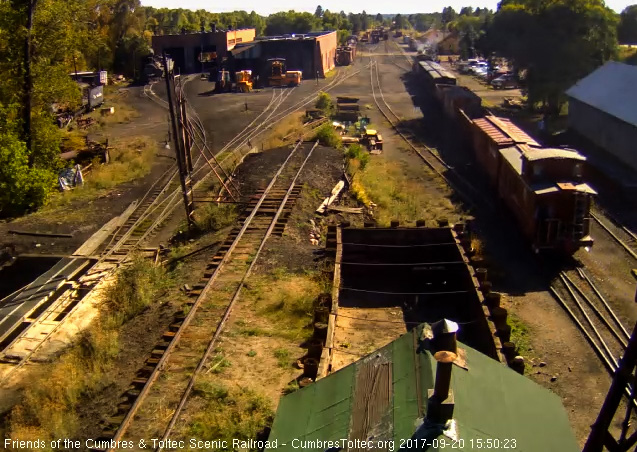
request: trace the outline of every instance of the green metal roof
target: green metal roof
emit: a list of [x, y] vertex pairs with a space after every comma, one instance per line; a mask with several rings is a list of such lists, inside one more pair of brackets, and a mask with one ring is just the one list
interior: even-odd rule
[[[455, 402], [453, 417], [455, 426], [444, 432], [431, 424], [422, 422], [427, 410], [428, 390], [433, 388], [437, 364], [422, 338], [423, 324], [383, 348], [311, 385], [282, 397], [269, 438], [270, 444], [276, 440], [276, 449], [284, 451], [322, 451], [345, 445], [326, 442], [357, 439], [377, 441], [377, 450], [450, 450], [503, 449], [533, 452], [566, 452], [579, 450], [565, 411], [558, 396], [483, 354], [459, 342], [458, 346], [466, 357], [466, 369], [453, 365], [451, 386]], [[368, 450], [364, 447], [350, 444], [342, 450]]]

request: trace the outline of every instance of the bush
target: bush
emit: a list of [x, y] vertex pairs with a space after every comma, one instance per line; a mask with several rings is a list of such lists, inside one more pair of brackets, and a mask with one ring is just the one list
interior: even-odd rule
[[26, 144], [10, 134], [0, 134], [0, 216], [4, 217], [17, 215], [42, 206], [47, 200], [55, 184], [56, 178], [52, 171], [36, 167], [29, 167]]
[[332, 147], [336, 148], [340, 148], [341, 144], [341, 140], [339, 135], [336, 132], [331, 124], [327, 123], [320, 127], [317, 131], [313, 138], [313, 142], [317, 140], [323, 145]]
[[370, 159], [370, 155], [361, 145], [357, 144], [352, 144], [348, 146], [345, 155], [351, 160], [358, 160], [358, 167], [362, 170], [364, 170]]
[[315, 108], [321, 110], [325, 116], [330, 116], [332, 112], [334, 107], [333, 102], [330, 95], [324, 92], [320, 92], [317, 100], [315, 104]]
[[198, 228], [202, 231], [209, 231], [214, 232], [232, 224], [237, 219], [237, 212], [234, 206], [229, 204], [225, 204], [217, 205], [213, 203], [208, 204], [197, 212], [197, 219], [196, 223]]
[[168, 282], [165, 271], [162, 267], [155, 267], [149, 260], [138, 257], [133, 260], [132, 265], [125, 267], [121, 270], [115, 283], [108, 289], [106, 301], [116, 321], [121, 324], [140, 313], [155, 300], [160, 291], [164, 289]]

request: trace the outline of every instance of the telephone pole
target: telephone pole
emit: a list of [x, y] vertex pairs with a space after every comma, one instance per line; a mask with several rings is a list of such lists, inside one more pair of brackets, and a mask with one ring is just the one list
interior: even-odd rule
[[175, 85], [173, 72], [169, 70], [166, 55], [164, 51], [163, 56], [163, 61], [172, 131], [172, 136], [179, 173], [184, 205], [186, 213], [186, 217], [189, 228], [194, 225], [194, 207], [193, 194], [191, 182], [192, 168], [189, 158], [186, 157], [190, 155], [189, 149], [186, 149], [190, 142], [188, 137], [187, 122], [185, 115], [185, 108], [182, 109], [183, 100], [180, 95], [177, 100], [180, 105], [175, 105]]

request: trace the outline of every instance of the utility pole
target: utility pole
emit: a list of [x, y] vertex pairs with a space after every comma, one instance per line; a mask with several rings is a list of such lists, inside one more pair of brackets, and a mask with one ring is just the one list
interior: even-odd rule
[[[637, 431], [627, 437], [628, 430], [632, 413], [637, 383], [637, 376], [633, 375], [637, 364], [637, 323], [634, 328], [624, 354], [615, 372], [611, 386], [597, 418], [592, 427], [591, 432], [584, 447], [583, 452], [601, 452], [605, 446], [608, 450], [621, 452], [627, 451], [637, 444]], [[628, 400], [621, 433], [619, 440], [615, 439], [610, 432], [609, 428], [617, 412], [625, 390], [632, 381], [633, 385], [629, 400]], [[631, 273], [637, 280], [637, 269], [633, 269]], [[637, 302], [637, 290], [634, 301]]]
[[[165, 75], [167, 93], [172, 130], [173, 142], [175, 150], [178, 167], [187, 222], [189, 227], [194, 226], [194, 203], [192, 199], [191, 176], [186, 159], [186, 152], [185, 148], [186, 144], [183, 139], [185, 131], [184, 128], [184, 123], [179, 124], [180, 115], [180, 106], [175, 106], [174, 99], [175, 93], [173, 72], [169, 72], [165, 51], [163, 54], [163, 60]], [[183, 133], [178, 133], [180, 129]]]

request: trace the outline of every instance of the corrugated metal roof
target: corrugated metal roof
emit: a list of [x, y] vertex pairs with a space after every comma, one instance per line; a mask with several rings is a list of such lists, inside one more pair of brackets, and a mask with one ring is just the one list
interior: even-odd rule
[[[327, 377], [282, 398], [268, 440], [277, 441], [276, 450], [326, 451], [329, 447], [324, 442], [359, 439], [381, 441], [393, 440], [395, 447], [372, 447], [372, 449], [388, 450], [411, 449], [408, 444], [401, 444], [401, 440], [423, 437], [422, 415], [427, 413], [428, 390], [433, 389], [436, 367], [428, 342], [423, 339], [423, 324], [416, 328], [383, 348]], [[458, 347], [464, 351], [466, 369], [454, 365], [451, 385], [455, 404], [453, 416], [459, 441], [453, 442], [438, 430], [428, 439], [443, 438], [446, 442], [426, 450], [475, 450], [479, 439], [482, 443], [487, 438], [497, 438], [501, 442], [508, 439], [508, 448], [529, 451], [554, 451], [567, 452], [579, 450], [559, 397], [496, 361], [459, 342]], [[340, 443], [344, 450], [359, 450], [357, 446], [349, 447]], [[378, 389], [371, 381], [377, 381], [383, 386], [383, 390]], [[359, 416], [365, 416], [365, 421], [357, 420]]]
[[541, 146], [534, 139], [508, 119], [490, 115], [474, 120], [474, 123], [481, 129], [499, 146], [510, 146], [514, 144], [526, 144], [532, 146]]
[[637, 88], [637, 66], [629, 65], [611, 61], [600, 67], [571, 87], [566, 93], [570, 97], [589, 105], [634, 126], [637, 126]]

